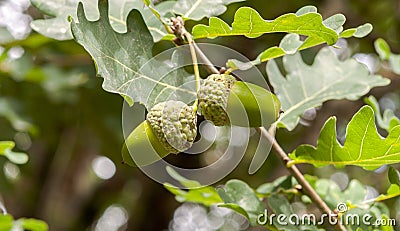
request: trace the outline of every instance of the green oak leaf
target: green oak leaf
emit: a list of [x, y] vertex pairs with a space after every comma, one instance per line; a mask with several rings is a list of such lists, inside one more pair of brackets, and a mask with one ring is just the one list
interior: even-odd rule
[[46, 222], [44, 222], [44, 221], [31, 218], [22, 218], [17, 220], [19, 221], [17, 222], [21, 222], [24, 229], [24, 230], [37, 231], [47, 231], [49, 228]]
[[383, 86], [390, 84], [390, 80], [377, 75], [371, 75], [366, 67], [353, 59], [349, 59], [344, 61], [340, 61], [333, 52], [327, 47], [320, 50], [311, 66], [304, 63], [299, 53], [292, 55], [284, 56], [283, 61], [286, 72], [286, 79], [282, 74], [274, 60], [269, 61], [267, 65], [267, 72], [271, 85], [274, 87], [275, 93], [281, 102], [282, 108], [284, 112], [278, 120], [278, 126], [287, 128], [289, 130], [293, 130], [297, 125], [301, 116], [307, 109], [320, 106], [323, 102], [334, 99], [342, 99], [355, 100], [369, 92], [372, 87]]
[[[65, 40], [74, 39], [70, 29], [70, 25], [68, 21], [68, 17], [71, 16], [76, 20], [77, 19], [76, 10], [79, 1], [73, 1], [55, 0], [51, 1], [41, 0], [31, 0], [32, 5], [51, 17], [43, 19], [37, 19], [31, 22], [31, 27], [36, 31], [48, 37], [60, 40]], [[147, 25], [153, 37], [154, 41], [158, 41], [167, 35], [167, 33], [162, 24], [152, 13], [149, 9], [145, 8], [142, 0], [125, 0], [127, 1], [116, 0], [110, 5], [109, 18], [112, 27], [118, 32], [123, 34], [126, 30], [126, 20], [127, 16], [132, 9], [139, 10], [142, 14]], [[100, 16], [97, 7], [97, 0], [81, 0], [81, 1], [85, 7], [86, 15], [91, 20], [95, 20]], [[158, 4], [155, 8], [163, 14], [169, 12], [174, 3], [168, 1]]]
[[175, 195], [175, 199], [179, 202], [183, 203], [184, 202], [190, 202], [199, 203], [208, 206], [213, 205], [211, 204], [221, 203], [222, 201], [214, 187], [208, 186], [202, 186], [199, 182], [192, 180], [187, 179], [168, 166], [167, 166], [166, 170], [171, 177], [177, 181], [189, 190], [183, 190], [176, 187], [168, 183], [164, 183], [164, 187], [173, 194]]
[[[165, 52], [151, 60], [141, 67], [140, 71], [143, 76], [147, 76], [155, 81], [150, 82], [146, 81], [133, 79], [128, 94], [133, 96], [140, 93], [136, 89], [141, 89], [140, 95], [144, 95], [136, 101], [143, 103], [148, 108], [150, 108], [157, 103], [175, 99], [182, 101], [188, 104], [196, 100], [195, 77], [187, 72], [182, 67], [192, 65], [191, 61], [192, 61], [187, 45], [173, 49], [171, 56], [169, 51]], [[158, 58], [160, 56], [167, 61], [165, 62], [160, 62]], [[144, 96], [147, 97], [145, 101]]]
[[27, 163], [28, 159], [28, 155], [25, 153], [19, 152], [15, 152], [11, 150], [15, 147], [15, 143], [11, 141], [0, 141], [0, 155], [1, 155], [5, 156], [8, 160], [16, 164], [23, 164]]
[[351, 180], [346, 188], [343, 192], [340, 188], [334, 181], [327, 179], [318, 179], [315, 184], [315, 190], [327, 204], [331, 209], [335, 209], [340, 203], [345, 203], [349, 202], [351, 204], [357, 204], [362, 203], [367, 193], [367, 190], [364, 185], [357, 180]]
[[298, 11], [297, 9], [296, 15], [301, 16], [299, 15], [303, 15], [309, 13], [316, 13], [318, 9], [317, 8], [317, 7], [310, 5], [305, 6], [301, 7]]
[[387, 193], [379, 196], [375, 199], [372, 201], [377, 202], [378, 202], [394, 198], [400, 196], [400, 185], [396, 184], [391, 184], [387, 191]]
[[370, 97], [364, 98], [364, 102], [371, 106], [373, 109], [377, 120], [377, 124], [382, 128], [388, 131], [400, 124], [400, 119], [396, 116], [392, 110], [386, 109], [383, 113], [383, 115], [381, 115], [379, 104], [375, 97], [371, 95]]
[[[383, 214], [381, 210], [382, 204], [377, 204], [375, 205], [368, 208], [369, 209], [363, 208], [359, 208], [357, 207], [352, 209], [348, 212], [343, 214], [342, 215], [341, 217], [342, 221], [347, 221], [349, 224], [346, 225], [346, 230], [353, 231], [383, 231], [382, 226], [378, 226], [372, 225], [377, 222], [378, 219], [382, 221], [382, 218]], [[369, 222], [371, 223], [369, 224], [367, 223], [362, 221], [363, 216], [364, 217], [369, 217], [368, 223]], [[357, 221], [359, 218], [359, 222]]]
[[400, 172], [396, 169], [395, 168], [390, 166], [388, 170], [388, 175], [389, 181], [391, 184], [387, 191], [387, 193], [379, 196], [374, 200], [372, 201], [377, 202], [378, 202], [394, 198], [400, 196]]
[[0, 98], [0, 117], [5, 117], [11, 124], [15, 130], [23, 132], [28, 132], [32, 134], [36, 134], [38, 130], [38, 128], [20, 115], [21, 114], [20, 110], [22, 107], [21, 102], [17, 101], [16, 99], [6, 98]]
[[[290, 52], [282, 46], [282, 44], [283, 38], [278, 48], [277, 46], [271, 47], [264, 51], [253, 61], [252, 62], [256, 65], [263, 62], [279, 57], [289, 54], [293, 54], [297, 51], [299, 51], [312, 47], [323, 44], [325, 41], [312, 37], [310, 37], [303, 41], [300, 41], [300, 39], [295, 37], [288, 38], [287, 39], [285, 35], [284, 39], [290, 40], [285, 42], [289, 43], [296, 44], [296, 50], [291, 50]], [[372, 25], [368, 23], [363, 25], [369, 27], [372, 31]], [[325, 22], [335, 16], [333, 16], [323, 21], [326, 26]], [[338, 38], [342, 38], [341, 34]], [[334, 28], [329, 27], [332, 29]], [[332, 23], [331, 26], [333, 26]]]
[[[307, 220], [304, 221], [304, 225], [300, 225], [292, 224], [289, 221], [289, 217], [294, 214], [296, 214], [293, 209], [289, 201], [285, 196], [278, 194], [272, 194], [268, 199], [268, 204], [269, 206], [275, 214], [278, 215], [282, 214], [286, 216], [286, 218], [283, 222], [287, 222], [287, 225], [277, 221], [277, 216], [274, 216], [272, 219], [273, 225], [279, 230], [297, 231], [300, 230], [315, 231], [322, 230], [317, 227], [313, 225], [312, 226], [313, 222], [311, 220], [309, 225]], [[299, 222], [303, 222], [300, 219]]]
[[393, 226], [390, 224], [390, 220], [388, 219], [390, 219], [387, 215], [383, 214], [385, 215], [382, 215], [382, 219], [385, 220], [387, 225], [382, 225], [381, 228], [382, 231], [395, 231]]
[[400, 75], [400, 54], [394, 54], [392, 53], [389, 45], [384, 39], [380, 38], [378, 38], [374, 43], [375, 49], [381, 59], [389, 61], [390, 64], [394, 73]]
[[85, 16], [83, 5], [79, 3], [78, 10], [78, 19], [79, 23], [72, 19], [71, 28], [76, 41], [84, 47], [92, 57], [96, 65], [98, 75], [104, 78], [103, 89], [107, 91], [122, 94], [127, 101], [131, 106], [135, 102], [139, 102], [150, 108], [158, 102], [165, 101], [165, 98], [172, 96], [188, 103], [194, 100], [195, 96], [195, 83], [190, 75], [183, 71], [171, 71], [175, 65], [179, 67], [179, 62], [187, 60], [185, 50], [178, 49], [173, 53], [171, 62], [159, 62], [154, 59], [149, 62], [152, 57], [153, 40], [140, 14], [137, 10], [132, 10], [128, 16], [127, 21], [127, 32], [123, 34], [114, 31], [109, 22], [108, 15], [108, 2], [105, 0], [99, 0], [100, 19], [96, 21], [88, 21]]
[[395, 168], [390, 166], [388, 172], [388, 177], [391, 184], [395, 184], [399, 186], [400, 186], [400, 172], [396, 169]]
[[367, 23], [362, 25], [361, 25], [356, 28], [351, 28], [344, 31], [339, 34], [339, 37], [343, 38], [347, 38], [352, 37], [360, 38], [364, 37], [369, 34], [372, 30], [373, 29], [371, 24]]
[[347, 126], [345, 143], [342, 146], [336, 138], [336, 127], [335, 129], [336, 118], [332, 117], [326, 122], [321, 131], [318, 141], [317, 147], [310, 145], [301, 145], [288, 156], [292, 159], [288, 165], [306, 163], [319, 167], [332, 164], [337, 167], [343, 167], [346, 165], [352, 165], [359, 166], [367, 170], [374, 170], [386, 164], [394, 164], [400, 162], [400, 126], [394, 127], [386, 138], [382, 138], [377, 131], [375, 121], [373, 110], [370, 106], [364, 106], [356, 113]]
[[303, 43], [300, 39], [300, 36], [297, 34], [286, 34], [282, 39], [279, 46], [270, 47], [259, 55], [255, 60], [248, 62], [242, 62], [238, 60], [234, 59], [230, 59], [227, 63], [227, 67], [237, 69], [243, 70], [247, 70], [261, 63], [271, 59], [283, 56], [286, 54], [295, 54]]
[[[283, 214], [288, 216], [292, 214], [295, 214], [288, 200], [285, 196], [277, 194], [272, 194], [268, 199], [268, 204], [269, 206], [275, 214]], [[278, 222], [276, 217], [272, 217], [272, 221], [275, 227], [276, 227], [280, 230], [298, 230], [294, 225], [290, 224], [284, 226]]]
[[221, 0], [217, 1], [213, 0], [177, 0], [172, 10], [177, 14], [181, 15], [185, 19], [189, 19], [197, 21], [205, 17], [210, 18], [208, 17], [220, 15], [225, 12], [227, 8], [226, 5], [237, 2], [241, 2], [245, 0]]
[[264, 20], [255, 9], [247, 7], [241, 7], [236, 11], [233, 22], [231, 27], [226, 23], [220, 19], [212, 16], [209, 20], [209, 26], [199, 24], [195, 26], [192, 31], [195, 38], [213, 38], [221, 36], [243, 35], [250, 38], [255, 38], [267, 33], [275, 33], [277, 32], [292, 33], [308, 36], [312, 38], [316, 38], [325, 42], [329, 45], [333, 44], [337, 41], [338, 37], [337, 33], [323, 24], [322, 16], [318, 13], [312, 12], [300, 15], [296, 15], [295, 13], [290, 13], [280, 16], [274, 20]]
[[245, 182], [239, 180], [233, 179], [235, 180], [230, 180], [226, 183], [224, 188], [219, 188], [218, 193], [224, 202], [226, 204], [219, 205], [220, 207], [224, 207], [232, 209], [237, 212], [245, 216], [249, 221], [251, 225], [257, 225], [257, 216], [263, 212], [264, 214], [265, 206], [260, 200], [257, 196], [253, 189], [248, 186]]
[[7, 214], [0, 214], [0, 231], [10, 231], [12, 229], [13, 225], [13, 217], [11, 215]]
[[195, 188], [202, 187], [202, 185], [197, 181], [188, 179], [182, 176], [172, 168], [169, 166], [167, 166], [166, 169], [167, 173], [174, 179], [179, 182], [183, 186], [187, 188]]
[[356, 207], [363, 208], [373, 207], [375, 202], [379, 202], [400, 196], [400, 189], [399, 185], [392, 183], [388, 189], [386, 194], [382, 194], [375, 198], [367, 200], [364, 200], [367, 194], [367, 189], [362, 183], [355, 179], [351, 180], [348, 185], [346, 189], [342, 191], [336, 182], [329, 179], [318, 179], [311, 185], [321, 197], [325, 201], [329, 207], [333, 209], [337, 207], [339, 203], [343, 203], [347, 204], [349, 209], [356, 208]]
[[43, 221], [31, 218], [21, 218], [17, 220], [14, 220], [13, 216], [12, 216], [8, 214], [0, 214], [0, 231], [20, 230], [41, 231], [46, 231], [49, 229], [47, 224]]
[[217, 203], [221, 203], [222, 201], [217, 192], [214, 188], [210, 186], [206, 186], [198, 188], [190, 189], [186, 191], [178, 188], [170, 184], [166, 183], [164, 183], [164, 187], [173, 194], [175, 195], [175, 199], [179, 202], [181, 203], [186, 202], [191, 202], [198, 203], [202, 204], [206, 206], [210, 206]]
[[388, 60], [391, 54], [391, 49], [389, 45], [384, 39], [380, 38], [379, 37], [376, 41], [375, 39], [374, 45], [375, 49], [379, 56], [382, 60]]
[[[359, 215], [361, 218], [366, 212], [372, 216], [371, 223], [385, 214], [389, 214], [389, 210], [385, 204], [381, 203], [376, 203], [378, 198], [387, 199], [382, 197], [387, 195], [382, 195], [375, 199], [364, 201], [364, 199], [367, 195], [367, 188], [359, 181], [355, 179], [351, 180], [348, 185], [346, 189], [341, 190], [337, 183], [329, 179], [318, 179], [313, 183], [311, 184], [318, 194], [327, 204], [332, 210], [338, 207], [338, 205], [343, 203], [347, 205], [347, 211], [343, 215], [343, 220], [347, 216], [354, 214]], [[361, 223], [362, 227], [360, 230], [378, 230], [367, 226]], [[351, 230], [356, 230], [356, 227], [353, 226], [348, 228]], [[392, 194], [389, 195], [393, 196]]]
[[290, 176], [282, 176], [273, 181], [274, 182], [265, 183], [259, 186], [256, 190], [257, 193], [266, 195], [278, 192], [284, 190], [288, 190], [293, 188], [293, 178]]
[[[286, 34], [283, 38], [278, 46], [270, 47], [258, 55], [256, 59], [248, 63], [241, 63], [236, 60], [230, 60], [228, 63], [228, 67], [231, 67], [235, 69], [246, 70], [250, 68], [255, 65], [261, 64], [263, 62], [289, 54], [294, 54], [295, 52], [326, 43], [327, 41], [323, 38], [315, 36], [309, 36], [303, 42], [298, 34]], [[372, 31], [372, 24], [367, 23], [356, 28], [347, 29], [345, 34], [342, 33], [344, 24], [346, 20], [345, 16], [341, 14], [336, 14], [322, 21], [323, 25], [331, 29], [337, 33], [338, 38], [347, 38], [353, 36], [359, 38], [365, 36]], [[317, 8], [313, 6], [306, 6], [299, 9], [296, 13], [297, 16], [301, 16], [308, 13], [312, 13], [317, 14]]]

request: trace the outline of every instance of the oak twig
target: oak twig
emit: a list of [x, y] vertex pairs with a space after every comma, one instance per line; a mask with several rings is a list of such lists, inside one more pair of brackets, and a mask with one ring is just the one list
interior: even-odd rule
[[[305, 195], [309, 196], [314, 203], [326, 214], [331, 217], [333, 216], [335, 217], [337, 216], [327, 205], [321, 198], [308, 182], [298, 168], [294, 165], [288, 166], [287, 163], [291, 160], [286, 153], [275, 139], [264, 127], [257, 128], [257, 129], [265, 139], [272, 143], [272, 147], [277, 155], [283, 162], [285, 166], [292, 176], [294, 176], [298, 182], [301, 186], [301, 190]], [[194, 67], [195, 74], [196, 78], [196, 90], [199, 78], [198, 72], [197, 57], [195, 53], [193, 56], [193, 50], [195, 51], [201, 60], [205, 65], [205, 67], [209, 73], [218, 74], [220, 73], [211, 62], [207, 57], [195, 43], [192, 38], [192, 35], [184, 29], [183, 21], [176, 21], [172, 27], [172, 31], [173, 30], [177, 38], [181, 41], [182, 38], [185, 37], [190, 46]], [[334, 227], [335, 230], [340, 231], [347, 231], [339, 221], [337, 221]], [[233, 71], [233, 69], [228, 69], [229, 71]], [[179, 44], [175, 42], [176, 45], [180, 45]]]
[[[264, 127], [259, 127], [261, 128], [257, 128], [260, 132], [262, 136], [272, 143], [272, 147], [277, 155], [283, 162], [287, 169], [291, 174], [291, 175], [295, 177], [298, 182], [302, 187], [303, 193], [310, 197], [313, 202], [327, 215], [331, 216], [335, 214], [327, 205], [321, 198], [308, 182], [298, 168], [294, 165], [289, 166], [285, 165], [291, 160], [286, 153], [275, 139]], [[342, 226], [340, 222], [337, 222], [335, 226], [335, 230], [342, 231], [346, 231], [346, 229]]]

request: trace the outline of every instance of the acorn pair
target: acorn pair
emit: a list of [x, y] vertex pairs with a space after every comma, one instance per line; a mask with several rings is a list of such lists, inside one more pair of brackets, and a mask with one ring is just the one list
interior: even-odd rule
[[[249, 83], [238, 81], [232, 75], [222, 74], [213, 74], [204, 80], [197, 94], [200, 110], [205, 119], [209, 120], [216, 126], [223, 126], [232, 125], [246, 127], [252, 127], [269, 126], [275, 121], [279, 114], [280, 108], [280, 102], [274, 94], [259, 86]], [[142, 166], [150, 164], [172, 153], [176, 154], [183, 152], [191, 147], [197, 134], [197, 116], [193, 108], [180, 101], [171, 101], [173, 100], [157, 104], [150, 110], [145, 121], [133, 130], [126, 140], [123, 151], [123, 156], [124, 162], [130, 165], [138, 165]], [[138, 153], [132, 162], [132, 152]]]

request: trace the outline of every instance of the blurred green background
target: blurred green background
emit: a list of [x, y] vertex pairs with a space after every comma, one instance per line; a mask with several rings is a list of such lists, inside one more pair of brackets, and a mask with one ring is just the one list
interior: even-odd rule
[[[0, 4], [0, 140], [11, 140], [16, 142], [17, 150], [27, 152], [30, 158], [27, 164], [18, 166], [10, 163], [4, 158], [0, 158], [0, 198], [9, 213], [17, 217], [32, 217], [45, 220], [52, 230], [162, 230], [168, 228], [174, 212], [180, 205], [164, 187], [149, 178], [139, 170], [121, 164], [120, 150], [123, 143], [121, 116], [123, 100], [119, 95], [106, 92], [101, 88], [102, 78], [96, 77], [95, 67], [89, 55], [75, 41], [57, 41], [42, 36], [30, 30], [29, 23], [32, 19], [44, 17], [25, 0], [2, 0]], [[340, 12], [347, 17], [346, 28], [353, 27], [369, 22], [374, 26], [373, 32], [365, 38], [340, 41], [343, 48], [339, 53], [343, 58], [355, 55], [365, 61], [363, 54], [375, 53], [373, 43], [378, 38], [384, 38], [391, 46], [393, 53], [400, 53], [400, 2], [396, 0], [374, 0], [301, 1], [291, 0], [278, 1], [255, 0], [231, 4], [221, 18], [230, 23], [236, 10], [241, 6], [252, 6], [266, 19], [272, 19], [284, 13], [293, 12], [305, 5], [316, 5], [324, 18]], [[364, 102], [360, 100], [355, 102], [343, 101], [330, 101], [319, 108], [293, 132], [279, 131], [276, 137], [288, 153], [301, 143], [315, 144], [320, 129], [328, 116], [337, 115], [340, 126], [337, 131], [344, 140], [345, 125]], [[374, 71], [393, 80], [389, 87], [374, 89], [371, 93], [380, 99], [381, 107], [393, 109], [399, 116], [400, 108], [400, 78], [380, 63], [376, 54], [371, 54], [367, 60]], [[272, 155], [255, 175], [248, 175], [247, 171], [251, 156], [244, 160], [234, 171], [218, 184], [223, 184], [227, 179], [240, 178], [255, 187], [287, 173], [277, 159]], [[253, 59], [265, 49], [278, 44], [283, 34], [268, 34], [254, 40], [241, 37], [230, 37], [202, 41], [216, 43], [230, 47]], [[379, 171], [366, 174], [362, 169], [349, 167], [338, 170], [328, 167], [321, 169], [302, 166], [303, 172], [328, 178], [336, 172], [343, 172], [351, 179], [355, 178], [366, 184], [374, 187], [371, 192], [384, 192], [388, 185], [385, 174]], [[310, 64], [319, 47], [302, 52], [303, 58]], [[400, 202], [393, 199], [390, 203], [393, 216], [400, 217]], [[154, 54], [174, 45], [165, 41], [154, 46]], [[188, 29], [198, 22], [187, 22]], [[262, 64], [259, 69], [265, 74]], [[199, 163], [189, 163], [195, 166]]]

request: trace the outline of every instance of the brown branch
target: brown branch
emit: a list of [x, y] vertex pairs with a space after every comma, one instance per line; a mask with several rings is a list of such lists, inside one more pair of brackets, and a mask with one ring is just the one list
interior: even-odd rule
[[196, 52], [199, 58], [202, 62], [200, 64], [204, 65], [204, 69], [205, 68], [207, 72], [212, 73], [218, 74], [219, 72], [212, 63], [198, 46], [191, 38], [192, 35], [188, 32], [184, 26], [184, 22], [182, 18], [179, 16], [176, 18], [171, 18], [171, 21], [173, 25], [171, 27], [171, 31], [175, 34], [176, 38], [172, 41], [178, 46], [184, 45], [183, 37], [184, 38], [185, 36], [187, 40], [192, 40], [189, 43], [193, 45]]
[[207, 72], [211, 73], [218, 74], [219, 72], [207, 57], [197, 45], [193, 40], [193, 44], [199, 57], [199, 58], [202, 62], [201, 64], [203, 65]]
[[[315, 204], [326, 214], [330, 216], [335, 214], [327, 205], [316, 192], [304, 177], [304, 176], [300, 171], [295, 165], [289, 166], [285, 165], [291, 160], [286, 153], [275, 139], [264, 127], [259, 127], [261, 128], [256, 128], [261, 132], [262, 136], [272, 143], [272, 147], [277, 155], [283, 162], [289, 172], [295, 177], [298, 182], [302, 187], [303, 193], [310, 197]], [[340, 222], [337, 222], [335, 226], [334, 225], [335, 230], [342, 231], [346, 231], [346, 229], [342, 226]]]
[[[301, 190], [304, 194], [309, 196], [312, 200], [325, 214], [329, 215], [335, 214], [327, 205], [316, 192], [304, 177], [304, 176], [297, 167], [293, 165], [289, 167], [286, 164], [291, 160], [286, 153], [275, 139], [264, 127], [256, 128], [261, 132], [262, 136], [272, 143], [272, 147], [277, 155], [283, 162], [287, 169], [296, 179], [303, 189]], [[334, 225], [335, 230], [340, 231], [346, 231], [346, 230], [339, 221]], [[211, 63], [206, 56], [202, 52], [203, 56], [199, 55], [199, 59], [200, 58], [207, 63]], [[219, 74], [218, 70], [214, 70], [209, 73]]]
[[[300, 171], [295, 165], [287, 166], [287, 163], [291, 160], [286, 153], [275, 139], [264, 127], [259, 127], [261, 128], [257, 128], [260, 132], [262, 136], [272, 143], [272, 147], [277, 155], [283, 162], [288, 171], [294, 176], [302, 188], [302, 192], [306, 195], [310, 197], [315, 204], [326, 214], [331, 217], [334, 213], [321, 198], [308, 182]], [[208, 58], [194, 42], [192, 42], [200, 59], [205, 63], [205, 66], [208, 72], [216, 74], [220, 73], [214, 66]], [[182, 32], [188, 33], [184, 28], [184, 24], [176, 23], [172, 28], [176, 35], [177, 39], [181, 40], [182, 36]], [[339, 221], [335, 223], [334, 229], [338, 231], [347, 231]], [[178, 45], [180, 44], [174, 42]]]

